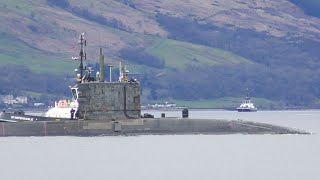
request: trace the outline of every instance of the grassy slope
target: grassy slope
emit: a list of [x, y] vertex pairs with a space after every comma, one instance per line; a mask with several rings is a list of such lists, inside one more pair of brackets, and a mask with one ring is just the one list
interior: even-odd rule
[[[24, 42], [14, 35], [14, 32], [12, 32], [3, 25], [0, 29], [2, 33], [0, 35], [0, 66], [11, 64], [24, 65], [28, 67], [32, 70], [36, 72], [50, 73], [54, 74], [67, 73], [73, 72], [77, 65], [74, 61], [68, 61], [62, 56], [58, 54], [49, 53], [38, 49]], [[18, 0], [2, 0], [0, 3], [0, 8], [3, 13], [12, 13], [17, 14], [17, 17], [25, 17], [24, 23], [30, 23], [31, 20], [28, 18], [34, 18], [33, 20], [41, 23], [39, 19], [37, 19], [38, 13], [35, 7], [39, 4], [35, 4], [31, 2], [22, 1]]]
[[66, 73], [72, 73], [75, 68], [77, 67], [77, 63], [73, 61], [67, 61], [56, 55], [51, 54], [35, 49], [29, 46], [25, 43], [9, 35], [0, 35], [1, 40], [0, 47], [0, 66], [8, 64], [12, 64], [23, 65], [27, 66], [32, 70], [36, 72], [42, 72], [55, 74]]
[[[172, 40], [149, 35], [137, 34], [138, 33], [132, 34], [124, 33], [118, 30], [112, 28], [106, 27], [105, 30], [117, 35], [124, 37], [129, 44], [135, 44], [142, 45], [149, 44], [148, 53], [158, 57], [164, 59], [168, 68], [184, 68], [186, 64], [190, 64], [202, 66], [227, 63], [246, 63], [251, 62], [248, 60], [227, 52], [217, 49], [204, 46], [196, 45], [189, 43]], [[0, 49], [0, 64], [4, 65], [8, 63], [25, 65], [30, 67], [33, 70], [38, 72], [61, 73], [70, 73], [73, 69], [77, 67], [77, 63], [72, 61], [67, 61], [64, 55], [51, 54], [35, 48], [16, 38], [6, 32], [7, 33], [1, 36]], [[145, 66], [138, 67], [139, 66], [135, 66], [135, 70], [140, 71], [146, 68]]]
[[6, 8], [7, 10], [16, 12], [18, 14], [22, 15], [27, 16], [31, 14], [33, 8], [32, 5], [31, 5], [25, 1], [15, 0], [1, 0], [0, 5], [1, 8]]
[[[106, 3], [91, 1], [81, 1], [81, 4], [76, 1], [70, 1], [73, 6], [79, 6], [83, 8], [87, 8], [94, 13], [96, 9], [99, 13], [106, 12], [102, 15], [108, 18], [113, 17], [119, 18], [123, 22], [125, 22], [128, 26], [138, 33], [133, 34], [123, 33], [121, 35], [117, 35], [119, 31], [112, 28], [105, 27], [104, 30], [121, 37], [125, 44], [133, 45], [135, 44], [147, 47], [150, 54], [165, 60], [167, 68], [184, 68], [186, 64], [193, 65], [202, 66], [229, 63], [234, 64], [251, 62], [248, 60], [240, 57], [228, 52], [204, 46], [201, 46], [183, 42], [176, 41], [145, 34], [140, 32], [139, 27], [145, 27], [139, 23], [131, 24], [125, 20], [130, 19], [135, 22], [147, 22], [148, 27], [153, 27], [154, 29], [147, 28], [146, 30], [148, 34], [160, 31], [160, 27], [156, 27], [156, 21], [148, 17], [149, 21], [145, 21], [146, 14], [124, 5], [117, 1], [113, 1]], [[6, 4], [6, 8], [19, 14], [25, 16], [31, 16], [32, 12], [37, 15], [43, 13], [37, 12], [39, 3], [40, 5], [46, 2], [42, 0], [37, 0], [36, 3], [28, 2], [20, 2], [17, 0], [9, 1], [11, 0], [5, 0], [0, 3], [0, 7]], [[51, 63], [50, 67], [63, 65], [62, 66], [61, 71], [69, 72], [70, 67], [74, 67], [74, 64], [68, 62], [64, 65], [62, 61], [57, 65], [55, 65], [55, 62], [47, 61]], [[31, 58], [26, 55], [27, 60], [33, 59], [38, 62], [34, 64], [39, 64], [32, 69], [38, 70], [37, 66], [44, 68], [46, 67], [36, 60], [40, 58], [34, 57]], [[10, 62], [16, 62], [11, 59], [20, 59], [20, 57], [8, 57], [5, 53], [3, 59], [10, 59]], [[52, 67], [44, 70], [52, 71]], [[36, 19], [38, 23], [42, 23], [41, 20]], [[24, 52], [28, 54], [30, 51], [28, 50]], [[62, 11], [59, 8], [55, 10]], [[74, 22], [78, 24], [83, 22]], [[119, 11], [122, 12], [120, 16]], [[8, 46], [11, 48], [12, 44]], [[140, 69], [139, 67], [134, 69]]]
[[167, 67], [172, 68], [176, 68], [178, 69], [185, 68], [186, 65], [194, 65], [203, 66], [221, 64], [229, 64], [246, 63], [250, 63], [250, 61], [246, 59], [228, 52], [222, 50], [204, 46], [192, 44], [190, 43], [172, 40], [165, 39], [160, 40], [147, 50], [150, 54], [165, 60]]

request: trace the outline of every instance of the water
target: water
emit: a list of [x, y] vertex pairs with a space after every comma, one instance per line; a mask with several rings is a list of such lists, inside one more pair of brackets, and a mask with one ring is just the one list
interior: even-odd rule
[[[312, 135], [187, 135], [153, 136], [113, 137], [19, 137], [0, 138], [0, 158], [1, 180], [84, 180], [109, 179], [114, 180], [118, 179], [147, 180], [214, 180], [258, 180], [285, 180], [320, 179], [319, 169], [320, 165], [320, 120], [320, 111], [262, 111], [255, 113], [242, 113], [226, 111], [190, 111], [190, 117], [199, 118], [239, 119], [270, 123], [303, 129], [312, 132]], [[166, 116], [181, 116], [181, 112], [172, 111], [166, 112]], [[159, 118], [163, 111], [147, 111]]]

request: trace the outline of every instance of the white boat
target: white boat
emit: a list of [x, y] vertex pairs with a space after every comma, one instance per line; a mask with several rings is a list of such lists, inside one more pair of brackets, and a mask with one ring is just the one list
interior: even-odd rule
[[249, 95], [249, 93], [247, 93], [247, 95], [240, 106], [237, 109], [238, 112], [256, 112], [257, 110], [257, 109], [251, 101], [251, 99]]
[[[58, 121], [63, 120], [78, 119], [78, 112], [77, 114], [78, 106], [78, 101], [77, 103], [78, 95], [78, 90], [77, 86], [73, 86], [75, 87], [70, 87], [72, 92], [72, 100], [73, 101], [69, 102], [66, 100], [60, 100], [59, 102], [55, 102], [55, 106], [51, 108], [41, 116], [33, 115], [27, 115], [21, 110], [13, 112], [15, 113], [9, 112], [5, 112], [5, 110], [3, 110], [0, 114], [0, 122], [12, 122], [12, 123], [24, 121]], [[73, 114], [72, 118], [71, 119], [71, 114]]]
[[44, 115], [44, 117], [59, 118], [71, 118], [71, 111], [73, 108], [74, 112], [74, 118], [76, 117], [75, 115], [78, 109], [78, 104], [77, 100], [78, 96], [78, 89], [75, 85], [75, 87], [70, 87], [72, 94], [72, 98], [71, 102], [69, 102], [66, 100], [60, 100], [59, 102], [55, 102], [55, 103], [54, 107], [51, 107]]

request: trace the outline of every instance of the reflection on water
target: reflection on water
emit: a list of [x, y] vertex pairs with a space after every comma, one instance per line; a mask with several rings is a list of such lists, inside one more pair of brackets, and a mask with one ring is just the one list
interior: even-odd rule
[[[157, 136], [108, 137], [23, 137], [0, 138], [1, 179], [8, 180], [19, 180], [23, 179], [38, 180], [68, 180], [73, 179], [82, 180], [107, 179], [162, 180], [166, 179], [191, 180], [197, 179], [206, 180], [218, 179], [243, 180], [254, 180], [287, 179], [291, 180], [310, 179], [320, 179], [318, 171], [320, 159], [319, 153], [320, 149], [320, 124], [319, 120], [320, 111], [262, 111], [254, 113], [242, 113], [227, 111], [194, 111], [190, 110], [190, 118], [198, 118], [239, 119], [273, 123], [307, 130], [316, 133], [312, 135], [193, 135]], [[167, 116], [181, 116], [181, 111], [165, 112]], [[147, 111], [157, 117], [161, 115], [162, 111]]]

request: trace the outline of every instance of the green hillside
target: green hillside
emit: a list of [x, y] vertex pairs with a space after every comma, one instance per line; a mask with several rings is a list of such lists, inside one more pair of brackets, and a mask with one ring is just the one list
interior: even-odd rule
[[35, 72], [50, 73], [55, 74], [68, 73], [72, 72], [76, 68], [78, 63], [74, 62], [75, 61], [65, 59], [63, 56], [59, 57], [58, 55], [42, 51], [34, 48], [14, 37], [5, 33], [1, 33], [0, 36], [1, 40], [0, 47], [1, 52], [0, 57], [0, 66], [10, 64], [23, 65], [28, 67]]
[[[74, 46], [77, 40], [76, 38], [73, 38], [74, 42], [67, 41], [63, 41], [68, 34], [72, 37], [76, 34], [70, 32], [57, 23], [54, 18], [46, 20], [44, 16], [52, 10], [61, 13], [66, 11], [58, 6], [57, 7], [48, 5], [46, 0], [32, 2], [8, 1], [0, 1], [1, 13], [3, 14], [7, 13], [15, 15], [7, 18], [13, 22], [19, 18], [24, 18], [24, 24], [27, 31], [22, 40], [16, 32], [11, 32], [10, 28], [2, 27], [0, 36], [1, 40], [0, 45], [1, 57], [0, 65], [5, 63], [25, 65], [35, 72], [45, 72], [57, 74], [64, 73], [72, 73], [72, 69], [77, 68], [77, 63], [71, 60], [70, 56], [78, 53], [74, 49], [71, 55], [70, 46]], [[184, 68], [188, 65], [205, 66], [229, 63], [233, 64], [242, 63], [249, 63], [250, 61], [234, 54], [220, 49], [179, 41], [171, 40], [164, 37], [153, 36], [149, 34], [139, 33], [130, 33], [118, 29], [118, 27], [102, 26], [99, 36], [106, 34], [111, 34], [116, 37], [118, 37], [125, 41], [125, 46], [140, 46], [144, 48], [146, 53], [158, 58], [164, 60], [167, 68]], [[58, 40], [67, 45], [64, 50], [44, 49], [38, 45], [42, 38], [50, 44]], [[92, 53], [90, 50], [98, 43], [101, 45], [101, 36], [99, 42], [89, 38], [96, 34], [88, 34], [88, 43], [92, 44], [88, 50], [88, 56], [91, 56], [91, 62], [97, 60], [96, 49]], [[83, 19], [79, 19], [75, 16], [69, 21], [74, 21], [75, 24], [82, 23]], [[112, 57], [117, 56], [118, 52], [111, 52], [111, 59], [109, 53], [109, 60], [116, 62]], [[80, 6], [91, 7], [92, 3], [86, 2]], [[64, 4], [68, 1], [56, 1], [57, 5]], [[111, 11], [109, 7], [102, 3], [102, 7]], [[128, 15], [132, 14], [132, 10], [128, 10]], [[73, 4], [77, 7], [76, 2], [70, 1]], [[33, 38], [26, 37], [29, 33]], [[101, 26], [98, 21], [95, 26]], [[106, 44], [107, 51], [110, 44]], [[127, 59], [130, 61], [134, 61], [134, 59]], [[83, 20], [87, 21], [85, 16]], [[128, 6], [120, 6], [125, 8]], [[45, 37], [47, 33], [48, 37]]]
[[[198, 102], [218, 107], [229, 106], [234, 103], [232, 99], [238, 99], [244, 95], [243, 90], [249, 88], [253, 96], [269, 107], [274, 106], [299, 107], [319, 107], [320, 87], [319, 75], [320, 61], [320, 31], [319, 18], [307, 16], [318, 8], [316, 1], [292, 1], [296, 6], [289, 1], [244, 1], [204, 1], [200, 4], [197, 0], [169, 2], [152, 0], [112, 0], [108, 1], [98, 0], [34, 0], [30, 1], [4, 0], [0, 2], [0, 66], [15, 65], [5, 70], [17, 80], [8, 81], [4, 73], [0, 79], [0, 83], [6, 84], [0, 88], [2, 94], [13, 92], [17, 94], [28, 92], [40, 94], [55, 94], [54, 88], [58, 96], [66, 96], [69, 92], [61, 88], [72, 82], [73, 71], [79, 63], [70, 59], [80, 53], [77, 44], [79, 34], [84, 32], [88, 42], [87, 51], [87, 64], [97, 66], [99, 51], [99, 47], [103, 48], [107, 64], [114, 64], [116, 74], [119, 55], [123, 58], [130, 71], [141, 79], [143, 101], [156, 101], [162, 99], [172, 99], [178, 102]], [[30, 74], [27, 78], [29, 82], [35, 77], [44, 77], [38, 89], [35, 82], [31, 83], [24, 82], [16, 88], [24, 80], [22, 72]], [[52, 86], [51, 77], [55, 80], [59, 87]], [[298, 11], [300, 6], [304, 11]]]
[[200, 45], [184, 42], [165, 39], [164, 40], [160, 40], [151, 47], [147, 49], [147, 52], [154, 56], [165, 60], [166, 67], [180, 69], [184, 69], [186, 65], [203, 66], [225, 64], [237, 64], [250, 63], [250, 61], [246, 59], [229, 52], [218, 49]]

